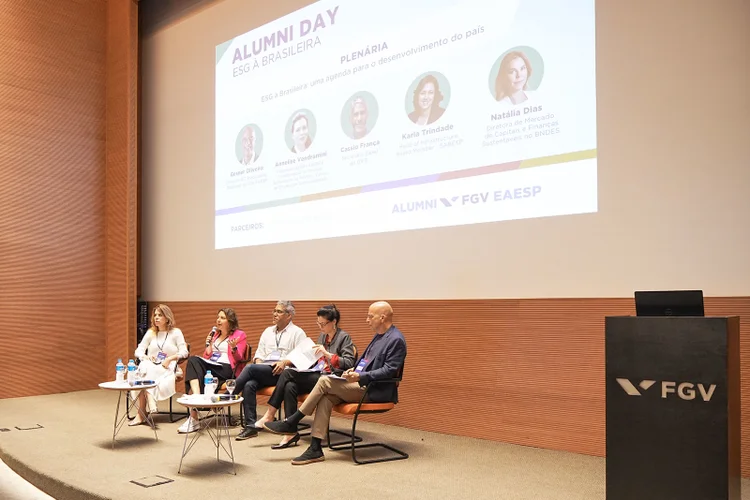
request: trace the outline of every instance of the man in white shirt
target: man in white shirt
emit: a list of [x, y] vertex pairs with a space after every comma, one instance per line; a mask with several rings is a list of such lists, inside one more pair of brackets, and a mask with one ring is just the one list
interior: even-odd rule
[[291, 366], [291, 362], [286, 359], [288, 355], [306, 336], [305, 332], [292, 322], [295, 312], [293, 302], [279, 300], [273, 312], [273, 325], [266, 328], [262, 334], [254, 356], [253, 363], [245, 367], [236, 381], [235, 393], [241, 393], [244, 399], [243, 403], [245, 427], [235, 440], [244, 440], [258, 435], [258, 428], [254, 425], [257, 419], [256, 406], [256, 393], [258, 388], [276, 385], [280, 375], [286, 366]]

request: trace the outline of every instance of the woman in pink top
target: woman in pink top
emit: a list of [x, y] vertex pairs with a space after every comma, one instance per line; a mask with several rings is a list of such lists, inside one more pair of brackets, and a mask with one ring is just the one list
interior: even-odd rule
[[[187, 362], [185, 379], [186, 393], [199, 394], [204, 392], [204, 377], [209, 370], [219, 382], [219, 387], [227, 379], [235, 378], [243, 367], [240, 363], [243, 359], [247, 344], [245, 332], [239, 329], [238, 319], [233, 309], [229, 308], [223, 308], [218, 311], [215, 329], [206, 337], [205, 348], [201, 356], [191, 356]], [[196, 410], [192, 409], [189, 418], [177, 431], [181, 433], [193, 432], [199, 429], [199, 417]]]

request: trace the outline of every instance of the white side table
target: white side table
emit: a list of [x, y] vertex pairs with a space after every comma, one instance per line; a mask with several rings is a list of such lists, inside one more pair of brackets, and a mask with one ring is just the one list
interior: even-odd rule
[[[125, 382], [110, 381], [98, 384], [101, 389], [113, 391], [118, 391], [118, 395], [117, 406], [114, 421], [112, 443], [112, 447], [114, 450], [115, 440], [117, 435], [127, 419], [127, 412], [123, 412], [121, 417], [119, 413], [123, 393], [126, 393], [126, 398], [130, 399], [137, 413], [140, 411], [137, 397], [132, 397], [132, 391], [138, 391], [153, 388], [159, 384], [155, 383], [133, 386]], [[154, 432], [155, 438], [158, 442], [158, 437], [155, 424], [153, 420], [148, 412], [144, 412], [146, 415], [146, 423], [150, 425]]]
[[[216, 448], [216, 459], [220, 463], [220, 449], [223, 449], [232, 462], [233, 472], [236, 476], [236, 468], [232, 446], [232, 441], [229, 431], [230, 425], [227, 409], [232, 406], [240, 404], [245, 400], [241, 397], [232, 400], [213, 402], [210, 400], [210, 396], [200, 395], [184, 395], [176, 401], [190, 410], [201, 408], [205, 408], [216, 412], [214, 429], [209, 422], [205, 429], [212, 440]], [[185, 457], [202, 433], [202, 428], [193, 433], [186, 433], [178, 473], [180, 473], [182, 464]], [[228, 447], [222, 443], [222, 438], [226, 438]], [[189, 434], [193, 434], [192, 438], [188, 441]]]

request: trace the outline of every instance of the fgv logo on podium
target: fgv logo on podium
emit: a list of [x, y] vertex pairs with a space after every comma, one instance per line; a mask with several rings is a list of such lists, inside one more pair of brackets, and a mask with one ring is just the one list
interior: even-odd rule
[[[675, 395], [681, 399], [686, 400], [694, 400], [699, 395], [704, 402], [710, 401], [716, 389], [716, 384], [705, 385], [700, 383], [696, 384], [688, 382], [661, 381], [661, 398], [665, 399], [671, 395]], [[617, 378], [616, 380], [623, 390], [630, 396], [640, 396], [657, 382], [653, 380], [642, 380], [637, 387], [628, 379], [624, 378]]]

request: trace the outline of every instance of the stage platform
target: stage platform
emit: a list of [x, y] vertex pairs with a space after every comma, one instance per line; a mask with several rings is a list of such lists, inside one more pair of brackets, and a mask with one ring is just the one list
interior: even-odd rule
[[[0, 429], [10, 429], [0, 432], [0, 457], [14, 470], [31, 483], [58, 500], [198, 498], [296, 498], [329, 500], [343, 496], [359, 499], [452, 499], [605, 500], [605, 461], [600, 458], [361, 422], [361, 435], [367, 441], [375, 440], [389, 442], [411, 454], [408, 460], [355, 466], [349, 452], [325, 450], [326, 462], [292, 467], [290, 460], [302, 453], [309, 443], [308, 438], [302, 438], [301, 445], [285, 450], [271, 450], [270, 446], [279, 442], [279, 437], [266, 432], [246, 441], [232, 441], [238, 475], [231, 475], [231, 464], [217, 463], [215, 448], [208, 436], [202, 436], [185, 458], [181, 475], [177, 471], [185, 438], [176, 431], [181, 422], [169, 423], [166, 415], [157, 415], [158, 442], [149, 426], [123, 427], [112, 450], [112, 430], [117, 394], [102, 390], [0, 400]], [[146, 488], [130, 482], [156, 476], [165, 478], [171, 482]], [[350, 420], [333, 418], [331, 428], [350, 429]], [[743, 481], [743, 499], [750, 499], [748, 481]], [[232, 438], [240, 432], [238, 427], [231, 430]]]

